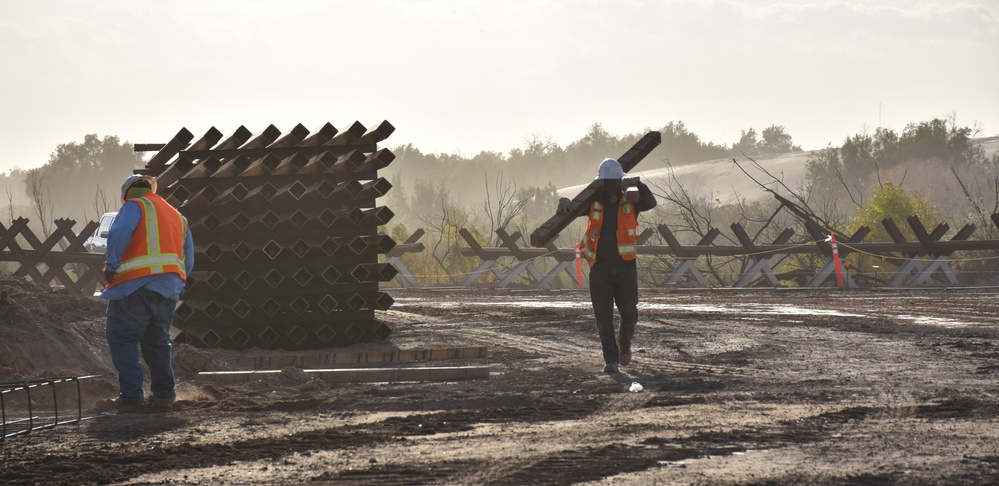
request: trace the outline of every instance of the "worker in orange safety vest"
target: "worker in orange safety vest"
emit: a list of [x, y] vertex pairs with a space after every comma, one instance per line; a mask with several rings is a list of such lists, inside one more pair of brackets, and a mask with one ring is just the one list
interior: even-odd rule
[[100, 297], [108, 300], [106, 334], [113, 365], [118, 373], [120, 394], [115, 402], [119, 410], [137, 409], [146, 404], [143, 371], [139, 361], [139, 352], [150, 371], [150, 396], [148, 403], [158, 407], [168, 405], [176, 400], [170, 333], [176, 307], [194, 263], [194, 244], [187, 220], [171, 205], [156, 193], [156, 180], [149, 176], [131, 175], [122, 185], [122, 205], [109, 230], [104, 274], [107, 284]]
[[[601, 190], [589, 209], [587, 228], [580, 248], [590, 267], [589, 278], [590, 294], [605, 363], [604, 372], [617, 374], [619, 365], [626, 366], [632, 362], [631, 345], [638, 318], [638, 284], [636, 260], [639, 231], [637, 219], [640, 212], [650, 210], [657, 205], [656, 199], [649, 188], [636, 177], [627, 179], [618, 160], [608, 158], [600, 163], [596, 180], [601, 180]], [[620, 329], [616, 337], [613, 320], [615, 303], [621, 316]], [[567, 198], [561, 198], [558, 212], [571, 211], [571, 204]]]

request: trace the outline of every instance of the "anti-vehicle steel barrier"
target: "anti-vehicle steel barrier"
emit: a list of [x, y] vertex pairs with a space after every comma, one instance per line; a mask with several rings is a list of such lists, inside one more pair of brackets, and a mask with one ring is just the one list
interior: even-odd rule
[[398, 271], [397, 278], [399, 281], [400, 285], [412, 288], [420, 288], [420, 284], [406, 265], [402, 260], [403, 255], [410, 253], [422, 253], [425, 249], [423, 244], [418, 242], [426, 232], [421, 228], [415, 231], [409, 238], [402, 243], [397, 244], [395, 247], [385, 254], [387, 263], [391, 265]]
[[[725, 257], [744, 260], [732, 287], [759, 285], [780, 286], [782, 281], [795, 280], [800, 287], [828, 286], [835, 270], [829, 244], [824, 240], [832, 233], [806, 221], [806, 229], [813, 240], [790, 242], [794, 232], [787, 228], [772, 243], [756, 244], [740, 224], [730, 226], [739, 245], [715, 245], [722, 231], [711, 227], [695, 245], [682, 245], [667, 225], [656, 226], [660, 245], [648, 244], [654, 230], [647, 228], [641, 236], [637, 254], [656, 259], [667, 269], [664, 277], [642, 279], [657, 282], [653, 286], [677, 285], [682, 282], [702, 287], [712, 287], [697, 264], [702, 258]], [[892, 242], [865, 242], [869, 229], [862, 228], [852, 235], [836, 235], [841, 258], [855, 252], [868, 254], [891, 264], [895, 270], [878, 267], [882, 275], [864, 275], [869, 281], [887, 287], [906, 287], [930, 285], [960, 285], [951, 263], [964, 259], [959, 253], [987, 251], [999, 252], [999, 240], [970, 240], [977, 227], [968, 223], [946, 241], [949, 225], [942, 222], [929, 232], [915, 216], [906, 219], [917, 239], [908, 241], [891, 218], [881, 221]], [[508, 234], [503, 228], [496, 231], [501, 246], [484, 246], [466, 229], [459, 231], [468, 246], [459, 250], [463, 256], [480, 260], [474, 270], [456, 277], [457, 286], [497, 288], [526, 284], [535, 288], [551, 288], [564, 273], [571, 286], [587, 285], [585, 273], [575, 270], [576, 248], [557, 248], [550, 242], [540, 249], [521, 245], [521, 233]], [[21, 238], [27, 231], [27, 220], [19, 219], [8, 228], [0, 225], [0, 260], [21, 264], [14, 272], [35, 281], [59, 285], [78, 295], [88, 282], [63, 269], [71, 265], [86, 264], [85, 278], [97, 279], [104, 255], [52, 249], [51, 239]], [[358, 264], [344, 272], [338, 267], [327, 267], [319, 273], [326, 283], [374, 277], [396, 282], [399, 287], [420, 288], [422, 276], [412, 273], [404, 261], [426, 250], [420, 240], [426, 232], [420, 228], [401, 244], [394, 245], [388, 237], [349, 238], [342, 243], [329, 237], [321, 246], [325, 252], [347, 247], [354, 254], [372, 240], [384, 253], [385, 264]], [[281, 345], [282, 340], [301, 345], [311, 335], [305, 328], [292, 326], [282, 332], [279, 322], [269, 322], [262, 327], [248, 329], [241, 326], [187, 326], [183, 338], [213, 347], [228, 343], [232, 347], [245, 347], [254, 343], [270, 348]], [[339, 331], [346, 340], [360, 340], [368, 336], [388, 336], [391, 331], [379, 324], [358, 322], [339, 330], [327, 323], [313, 329], [311, 336], [328, 345]], [[376, 309], [391, 306], [391, 298], [384, 292], [365, 295], [354, 294], [337, 300], [329, 296], [313, 303], [320, 308], [363, 310], [370, 302]], [[230, 255], [210, 245], [205, 256], [238, 267], [242, 255], [256, 250], [272, 261], [284, 248], [266, 244], [237, 244]], [[799, 269], [793, 274], [777, 274], [771, 259], [789, 254], [811, 254], [826, 258], [820, 269]], [[206, 285], [219, 288], [235, 285], [241, 287], [256, 277], [243, 269], [229, 280], [213, 271], [201, 273]], [[211, 316], [221, 316], [226, 310], [220, 305], [194, 303], [184, 308], [183, 313], [203, 312]], [[271, 285], [280, 285], [286, 277], [279, 271], [269, 271], [263, 278]], [[252, 315], [251, 303], [237, 301], [232, 309], [239, 316]], [[859, 287], [857, 269], [846, 269], [845, 287]], [[282, 303], [265, 299], [260, 307], [265, 312], [275, 313]], [[313, 273], [307, 269], [291, 275], [294, 281], [307, 283]], [[292, 301], [297, 308], [313, 305], [303, 299]], [[239, 214], [229, 221], [246, 226]], [[992, 215], [992, 223], [999, 229], [999, 215]], [[999, 287], [999, 274], [989, 284]], [[71, 220], [56, 227], [71, 228]], [[304, 247], [298, 244], [291, 252], [302, 251]], [[353, 211], [355, 220], [365, 217]]]
[[0, 262], [10, 262], [16, 265], [12, 273], [16, 276], [25, 278], [44, 286], [60, 286], [76, 296], [92, 295], [96, 289], [104, 284], [103, 275], [104, 254], [88, 253], [84, 247], [85, 240], [97, 229], [98, 222], [89, 222], [78, 232], [73, 229], [77, 222], [70, 219], [57, 219], [53, 221], [53, 229], [47, 237], [40, 238], [29, 227], [29, 219], [20, 217], [10, 222], [9, 227], [0, 222]]
[[[933, 231], [927, 231], [917, 216], [907, 217], [907, 223], [917, 237], [916, 241], [907, 241], [893, 220], [887, 218], [881, 222], [892, 237], [892, 242], [864, 242], [870, 230], [864, 226], [851, 235], [835, 234], [807, 221], [808, 239], [793, 243], [794, 230], [785, 229], [770, 243], [756, 244], [743, 226], [737, 223], [730, 226], [737, 245], [718, 245], [713, 242], [722, 234], [718, 228], [710, 228], [695, 245], [683, 245], [666, 224], [646, 229], [640, 238], [637, 253], [644, 258], [650, 257], [664, 264], [655, 268], [668, 268], [661, 278], [645, 278], [644, 282], [655, 281], [654, 286], [669, 286], [683, 282], [706, 288], [711, 286], [697, 262], [706, 257], [725, 257], [741, 261], [741, 270], [733, 280], [732, 287], [764, 286], [782, 286], [784, 281], [794, 280], [799, 287], [818, 287], [830, 285], [835, 281], [835, 267], [828, 235], [834, 235], [838, 243], [838, 255], [843, 259], [853, 253], [870, 255], [891, 264], [896, 270], [883, 269], [884, 278], [858, 274], [856, 269], [840, 268], [845, 287], [853, 288], [873, 284], [889, 287], [906, 287], [936, 285], [960, 285], [952, 266], [953, 261], [961, 259], [960, 252], [990, 251], [999, 253], [999, 240], [970, 240], [976, 226], [966, 224], [948, 240], [943, 239], [950, 227], [945, 223], [938, 224]], [[510, 234], [502, 227], [496, 233], [502, 246], [484, 246], [465, 228], [458, 232], [468, 246], [460, 250], [462, 255], [480, 261], [471, 272], [453, 276], [459, 287], [505, 288], [514, 285], [524, 285], [540, 289], [549, 288], [565, 273], [571, 286], [586, 286], [585, 272], [576, 271], [576, 248], [556, 248], [551, 242], [540, 248], [523, 246], [520, 232]], [[818, 269], [802, 269], [792, 274], [776, 272], [774, 260], [793, 254], [818, 256], [826, 261]], [[399, 277], [411, 282], [410, 287], [418, 288], [421, 276], [411, 274], [407, 266], [401, 265]], [[654, 232], [665, 245], [648, 244]], [[991, 280], [991, 285], [999, 287], [999, 274]], [[991, 218], [999, 229], [999, 214]], [[421, 231], [408, 241], [412, 245]], [[579, 274], [585, 275], [581, 285]]]

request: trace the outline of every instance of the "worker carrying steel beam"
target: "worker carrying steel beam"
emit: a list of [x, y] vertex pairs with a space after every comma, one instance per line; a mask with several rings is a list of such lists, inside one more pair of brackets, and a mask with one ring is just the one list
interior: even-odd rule
[[118, 373], [120, 394], [115, 401], [120, 411], [139, 407], [145, 403], [143, 371], [139, 361], [139, 351], [150, 372], [150, 398], [148, 404], [160, 407], [168, 405], [176, 399], [170, 338], [170, 331], [176, 307], [194, 263], [194, 244], [187, 220], [169, 203], [156, 193], [156, 180], [150, 176], [132, 175], [122, 185], [122, 206], [109, 229], [107, 239], [107, 256], [104, 273], [107, 285], [100, 297], [108, 300], [106, 331], [112, 362]]
[[[596, 179], [601, 181], [600, 191], [589, 209], [586, 233], [581, 244], [582, 253], [590, 267], [589, 276], [590, 294], [605, 363], [604, 372], [617, 373], [619, 364], [625, 366], [631, 363], [631, 345], [638, 317], [637, 239], [639, 235], [637, 218], [639, 213], [654, 208], [658, 203], [650, 189], [636, 177], [626, 178], [620, 163], [616, 159], [607, 158], [600, 163]], [[571, 202], [565, 197], [559, 200], [558, 212], [563, 214], [572, 210]], [[616, 339], [613, 319], [615, 303], [621, 316], [620, 330]]]

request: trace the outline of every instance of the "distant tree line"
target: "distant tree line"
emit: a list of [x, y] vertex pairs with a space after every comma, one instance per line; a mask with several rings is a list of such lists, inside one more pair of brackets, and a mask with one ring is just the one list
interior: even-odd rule
[[[512, 189], [518, 200], [531, 200], [524, 208], [527, 217], [537, 217], [554, 207], [556, 188], [588, 183], [595, 175], [596, 166], [606, 157], [617, 157], [625, 153], [649, 130], [617, 136], [606, 131], [600, 123], [594, 123], [583, 137], [562, 147], [553, 140], [535, 134], [526, 139], [523, 147], [513, 148], [506, 154], [486, 150], [473, 156], [444, 153], [425, 153], [411, 143], [391, 149], [397, 158], [384, 172], [394, 186], [388, 197], [389, 206], [400, 215], [396, 220], [411, 226], [419, 223], [420, 217], [440, 210], [443, 201], [483, 202], [487, 200], [487, 187], [500, 179]], [[680, 165], [735, 156], [800, 151], [782, 126], [773, 125], [764, 129], [762, 137], [757, 137], [755, 129], [743, 130], [741, 138], [730, 146], [703, 141], [679, 120], [659, 128], [666, 158], [658, 160], [650, 158], [642, 162], [642, 169], [659, 168], [665, 164]]]
[[[416, 273], [435, 275], [438, 283], [451, 283], [476, 263], [459, 254], [464, 244], [457, 231], [467, 228], [479, 241], [497, 244], [495, 230], [502, 227], [510, 233], [520, 232], [525, 241], [533, 229], [553, 214], [559, 188], [590, 182], [601, 159], [623, 155], [646, 131], [614, 136], [596, 122], [583, 137], [563, 146], [548, 137], [533, 135], [507, 153], [484, 151], [474, 155], [423, 152], [412, 144], [391, 148], [397, 159], [381, 172], [394, 186], [380, 202], [397, 214], [383, 230], [401, 242], [420, 227], [428, 233], [421, 241], [429, 248], [423, 255], [409, 255], [407, 265]], [[831, 228], [849, 234], [863, 224], [874, 230], [869, 240], [882, 240], [880, 221], [887, 216], [900, 221], [915, 213], [929, 228], [941, 220], [956, 224], [970, 219], [979, 227], [978, 238], [992, 238], [996, 232], [988, 217], [999, 210], [999, 154], [987, 154], [975, 140], [978, 130], [958, 126], [950, 118], [908, 124], [900, 133], [885, 128], [846, 137], [839, 147], [830, 146], [808, 154], [805, 182], [800, 188], [785, 188]], [[83, 142], [58, 145], [46, 164], [38, 168], [0, 174], [1, 217], [8, 220], [23, 215], [46, 224], [61, 216], [88, 222], [118, 207], [118, 185], [133, 169], [145, 165], [141, 156], [116, 136], [85, 135]], [[668, 223], [685, 245], [694, 243], [711, 228], [727, 228], [731, 222], [740, 222], [762, 242], [788, 226], [805, 235], [793, 216], [773, 217], [777, 202], [726, 200], [674, 185], [672, 181], [653, 188], [663, 203], [645, 218], [648, 224]], [[658, 129], [664, 139], [658, 157], [642, 161], [642, 170], [730, 158], [734, 161], [749, 161], [758, 155], [802, 151], [780, 125], [772, 125], [759, 132], [750, 127], [731, 146], [705, 142], [678, 120]], [[739, 270], [730, 268], [732, 261], [710, 260], [707, 273], [720, 282]], [[570, 225], [556, 244], [570, 246], [581, 229]], [[783, 260], [780, 265], [793, 270], [819, 264], [812, 261]], [[669, 269], [649, 269], [655, 276]], [[979, 266], [996, 265], [984, 260]]]
[[[590, 182], [600, 159], [624, 153], [644, 132], [614, 137], [596, 123], [584, 137], [564, 147], [537, 136], [527, 139], [524, 147], [511, 150], [507, 156], [487, 151], [471, 158], [452, 154], [426, 154], [411, 145], [393, 149], [398, 158], [388, 170], [396, 187], [389, 193], [386, 204], [398, 214], [387, 230], [398, 240], [405, 239], [417, 226], [426, 230], [429, 250], [406, 264], [417, 274], [433, 277], [425, 283], [455, 283], [470, 263], [457, 253], [465, 243], [456, 237], [458, 228], [467, 228], [480, 241], [500, 244], [493, 235], [497, 226], [526, 236], [554, 212], [557, 188]], [[802, 187], [783, 187], [829, 228], [848, 236], [864, 225], [872, 230], [867, 241], [891, 241], [880, 221], [891, 217], [911, 242], [915, 237], [904, 220], [915, 214], [929, 229], [944, 221], [954, 226], [972, 221], [978, 228], [976, 239], [997, 238], [989, 216], [999, 210], [999, 154], [987, 154], [975, 140], [977, 129], [957, 126], [953, 120], [935, 119], [909, 124], [899, 133], [887, 128], [846, 137], [840, 147], [831, 146], [808, 154], [806, 176]], [[685, 244], [694, 244], [710, 230], [738, 222], [761, 242], [773, 240], [783, 229], [794, 229], [796, 235], [807, 235], [800, 218], [778, 208], [777, 200], [748, 202], [697, 193], [697, 189], [666, 183], [653, 188], [663, 202], [658, 209], [643, 217], [646, 225], [668, 224]], [[745, 130], [738, 141], [727, 147], [703, 142], [678, 121], [661, 128], [665, 157], [643, 161], [642, 170], [728, 158], [746, 163], [759, 154], [801, 152], [781, 126], [771, 126], [760, 132]], [[719, 284], [728, 285], [746, 263], [740, 259], [703, 258], [702, 270]], [[787, 276], [823, 265], [823, 258], [817, 255], [780, 256], [774, 267]], [[999, 273], [999, 260], [987, 256], [953, 264], [969, 278]], [[876, 262], [888, 273], [892, 265], [878, 257], [857, 252], [848, 257], [854, 269], [869, 271]], [[669, 273], [668, 262], [654, 259], [643, 262], [646, 284], [655, 285], [655, 278]], [[572, 245], [580, 230], [578, 222], [564, 230], [557, 243], [561, 247]], [[739, 244], [725, 231], [718, 244]], [[500, 217], [495, 210], [502, 207], [513, 210]]]
[[[830, 147], [813, 154], [808, 161], [807, 176], [811, 190], [817, 196], [825, 196], [834, 191], [854, 200], [860, 206], [872, 187], [877, 187], [886, 180], [895, 179], [895, 185], [902, 185], [908, 177], [918, 177], [917, 170], [925, 172], [929, 169], [944, 169], [944, 174], [952, 174], [956, 169], [975, 168], [989, 171], [995, 168], [995, 157], [987, 158], [982, 148], [973, 142], [973, 130], [968, 127], [959, 127], [944, 119], [934, 119], [930, 121], [908, 124], [900, 134], [888, 128], [878, 128], [872, 133], [863, 133], [846, 138], [840, 147]], [[940, 183], [940, 174], [934, 174]]]
[[[555, 141], [536, 134], [526, 138], [523, 147], [512, 148], [507, 155], [491, 151], [484, 151], [472, 156], [443, 153], [425, 153], [411, 144], [396, 147], [392, 149], [398, 160], [386, 170], [388, 174], [406, 176], [398, 180], [411, 186], [421, 179], [454, 188], [470, 186], [480, 189], [482, 174], [503, 172], [510, 179], [521, 185], [529, 184], [543, 186], [549, 182], [560, 187], [581, 184], [592, 178], [596, 166], [603, 158], [620, 156], [649, 130], [617, 136], [606, 131], [600, 123], [594, 123], [583, 137], [562, 147]], [[702, 141], [699, 136], [689, 130], [681, 120], [656, 129], [662, 133], [662, 147], [667, 148], [668, 163], [679, 165], [734, 156], [800, 151], [782, 126], [773, 125], [763, 130], [763, 138], [758, 138], [755, 129], [744, 130], [740, 139], [729, 146]]]
[[6, 220], [20, 216], [27, 217], [47, 235], [51, 229], [51, 222], [58, 218], [69, 218], [81, 223], [99, 219], [102, 213], [116, 210], [120, 204], [119, 184], [134, 170], [144, 165], [142, 155], [134, 152], [132, 144], [122, 141], [116, 136], [106, 136], [102, 138], [95, 134], [87, 134], [82, 143], [72, 142], [58, 145], [46, 164], [36, 168], [25, 170], [15, 169], [0, 178], [0, 190], [5, 191], [7, 205]]

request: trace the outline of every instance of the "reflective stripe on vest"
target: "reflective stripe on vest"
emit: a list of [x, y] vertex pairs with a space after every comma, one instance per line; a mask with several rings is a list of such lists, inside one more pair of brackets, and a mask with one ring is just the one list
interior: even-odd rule
[[139, 257], [131, 259], [120, 264], [116, 273], [123, 273], [142, 268], [150, 268], [152, 273], [164, 273], [164, 266], [171, 265], [183, 266], [184, 262], [178, 255], [168, 254], [153, 256]]
[[174, 273], [186, 280], [186, 270], [183, 258], [183, 249], [188, 229], [186, 218], [159, 196], [148, 192], [141, 197], [128, 200], [139, 204], [141, 211], [139, 224], [133, 233], [129, 246], [125, 251], [116, 271], [116, 278], [109, 288], [121, 282], [152, 275]]
[[601, 221], [603, 212], [603, 205], [598, 202], [594, 202], [591, 208], [591, 212], [590, 217], [591, 220]]

